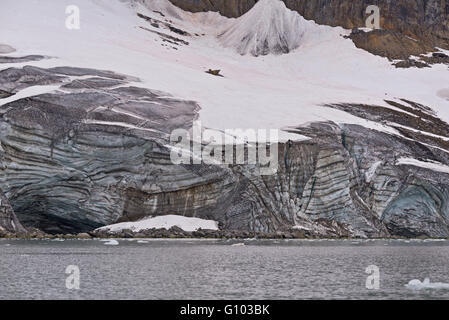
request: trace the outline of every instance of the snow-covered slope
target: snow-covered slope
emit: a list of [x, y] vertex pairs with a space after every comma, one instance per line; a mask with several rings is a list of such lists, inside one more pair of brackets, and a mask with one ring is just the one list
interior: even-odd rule
[[[344, 39], [341, 35], [349, 34], [348, 30], [304, 23], [302, 18], [279, 5], [273, 6], [272, 0], [260, 2], [243, 20], [225, 18], [216, 13], [186, 13], [170, 4], [167, 0], [133, 1], [79, 0], [81, 30], [69, 30], [64, 27], [66, 17], [65, 8], [73, 3], [69, 0], [51, 1], [3, 0], [0, 15], [0, 40], [18, 50], [9, 56], [22, 56], [28, 54], [41, 54], [55, 58], [32, 62], [0, 65], [1, 69], [31, 65], [42, 67], [63, 66], [75, 66], [111, 70], [138, 77], [142, 80], [140, 86], [169, 92], [178, 97], [197, 101], [201, 108], [200, 116], [203, 126], [222, 130], [230, 128], [277, 128], [294, 127], [308, 122], [330, 120], [340, 123], [354, 123], [390, 132], [388, 127], [356, 117], [343, 111], [326, 108], [323, 104], [338, 103], [361, 103], [388, 106], [383, 100], [405, 98], [435, 108], [442, 118], [449, 121], [449, 101], [436, 93], [449, 89], [447, 66], [437, 65], [431, 68], [398, 70], [386, 59], [375, 56], [356, 48], [350, 39]], [[298, 24], [303, 32], [309, 24], [313, 32], [306, 32], [300, 48], [284, 55], [242, 56], [232, 48], [224, 49], [217, 37], [224, 29], [231, 30], [250, 17], [264, 31], [275, 32], [276, 28], [265, 28], [278, 10], [281, 17], [288, 17], [289, 26]], [[137, 16], [137, 12], [162, 21], [171, 21], [172, 25], [188, 32], [191, 36], [183, 36], [161, 27], [157, 28]], [[169, 46], [156, 31], [187, 41], [189, 45]], [[210, 68], [220, 69], [224, 77], [214, 77], [204, 72]], [[284, 132], [280, 139], [301, 139], [299, 135], [288, 134]]]
[[128, 3], [134, 8], [139, 8], [139, 5], [142, 5], [150, 9], [155, 13], [167, 15], [173, 18], [180, 19], [187, 14], [182, 10], [175, 6], [170, 2], [166, 0], [124, 0]]
[[278, 0], [260, 0], [251, 10], [239, 18], [229, 27], [224, 30], [218, 37], [223, 46], [231, 48], [235, 48], [237, 52], [243, 55], [248, 54], [255, 56], [271, 54], [285, 54], [299, 47], [307, 33], [319, 32], [321, 30], [312, 22], [306, 20], [297, 13], [288, 9], [282, 1]]

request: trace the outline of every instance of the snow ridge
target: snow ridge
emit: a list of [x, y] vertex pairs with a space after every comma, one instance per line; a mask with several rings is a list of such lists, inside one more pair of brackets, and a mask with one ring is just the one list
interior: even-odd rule
[[303, 39], [307, 32], [312, 31], [316, 26], [313, 22], [305, 20], [301, 15], [288, 9], [282, 1], [278, 0], [260, 0], [250, 11], [235, 20], [233, 24], [218, 35], [218, 39], [224, 47], [234, 48], [242, 55], [250, 54], [254, 56], [273, 54], [279, 55], [288, 53], [297, 48], [301, 45]]

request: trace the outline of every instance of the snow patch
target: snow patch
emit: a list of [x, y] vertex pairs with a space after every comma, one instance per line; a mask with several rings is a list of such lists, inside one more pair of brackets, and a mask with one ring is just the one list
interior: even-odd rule
[[218, 224], [216, 221], [197, 218], [187, 217], [176, 215], [164, 215], [166, 216], [161, 216], [146, 218], [138, 221], [132, 222], [127, 222], [114, 224], [99, 228], [98, 230], [108, 230], [112, 232], [118, 232], [125, 229], [129, 229], [135, 232], [138, 232], [142, 230], [154, 228], [159, 229], [164, 228], [168, 230], [169, 229], [174, 226], [177, 226], [185, 231], [190, 232], [195, 231], [199, 229], [218, 230]]
[[396, 165], [409, 165], [419, 167], [449, 174], [449, 166], [435, 161], [429, 160], [423, 161], [412, 158], [401, 158], [397, 160]]
[[20, 99], [31, 97], [55, 91], [61, 87], [58, 85], [44, 85], [40, 86], [33, 86], [26, 88], [15, 94], [7, 98], [4, 98], [0, 100], [0, 106], [16, 101]]
[[115, 122], [98, 120], [86, 119], [82, 121], [84, 122], [82, 123], [89, 124], [93, 124], [111, 126], [115, 126], [127, 128], [136, 130], [149, 131], [147, 132], [161, 133], [161, 131], [153, 129], [145, 128], [122, 122]]
[[371, 182], [371, 181], [374, 176], [377, 169], [382, 163], [382, 161], [377, 161], [369, 168], [365, 174], [365, 178], [367, 183]]

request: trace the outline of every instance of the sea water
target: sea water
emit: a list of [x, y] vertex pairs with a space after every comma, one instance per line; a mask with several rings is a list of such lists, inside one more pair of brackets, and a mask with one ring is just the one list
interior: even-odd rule
[[[449, 241], [443, 240], [200, 240], [186, 239], [182, 240], [118, 239], [116, 246], [97, 239], [89, 240], [4, 240], [0, 241], [0, 299], [448, 299], [449, 267]], [[444, 285], [416, 286], [406, 286], [413, 278], [423, 281], [427, 277], [430, 282]]]

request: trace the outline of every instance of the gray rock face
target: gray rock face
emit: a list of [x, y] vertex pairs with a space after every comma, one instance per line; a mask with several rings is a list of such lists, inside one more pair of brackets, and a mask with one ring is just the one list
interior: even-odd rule
[[[350, 29], [357, 27], [365, 27], [365, 22], [368, 16], [365, 12], [367, 7], [374, 4], [380, 7], [382, 29], [392, 30], [414, 38], [422, 40], [431, 45], [445, 48], [449, 48], [449, 0], [399, 0], [395, 1], [385, 0], [374, 1], [366, 0], [357, 1], [343, 0], [317, 0], [313, 1], [303, 0], [282, 0], [289, 9], [297, 11], [307, 19], [315, 21], [320, 24], [335, 26], [340, 26]], [[211, 11], [217, 11], [228, 17], [238, 17], [250, 10], [257, 1], [253, 0], [169, 0], [175, 5], [185, 10], [194, 12]]]
[[447, 236], [448, 232], [447, 206], [448, 174], [410, 165], [401, 165], [398, 161], [401, 157], [432, 160], [448, 164], [447, 154], [429, 146], [425, 146], [420, 143], [382, 133], [354, 125], [345, 125], [341, 127], [330, 124], [316, 124], [307, 130], [302, 129], [304, 133], [314, 136], [317, 146], [322, 145], [315, 159], [316, 165], [312, 176], [307, 183], [303, 192], [298, 217], [336, 221], [350, 226], [355, 234], [371, 236], [387, 236], [391, 235], [408, 236]]
[[[449, 236], [448, 171], [432, 168], [449, 168], [448, 143], [443, 137], [449, 136], [449, 125], [437, 118], [430, 108], [405, 100], [401, 104], [389, 101], [395, 108], [358, 105], [333, 105], [329, 106], [372, 121], [387, 123], [401, 134], [393, 135], [354, 125], [339, 125], [332, 123], [315, 123], [291, 131], [310, 137], [310, 140], [279, 144], [279, 168], [276, 174], [268, 176], [257, 175], [257, 167], [246, 165], [174, 165], [170, 159], [169, 135], [175, 127], [189, 129], [198, 115], [199, 107], [195, 102], [176, 99], [165, 93], [133, 86], [137, 79], [107, 71], [63, 67], [48, 69], [25, 67], [0, 71], [0, 91], [15, 93], [31, 85], [54, 84], [60, 86], [59, 90], [13, 101], [0, 106], [0, 185], [2, 200], [0, 208], [0, 227], [17, 232], [20, 225], [13, 215], [26, 227], [36, 227], [51, 233], [76, 233], [89, 231], [104, 225], [158, 215], [173, 214], [217, 220], [222, 229], [273, 233], [297, 228], [309, 234], [321, 236], [352, 236], [369, 237], [392, 236]], [[400, 161], [407, 158], [419, 160], [418, 165]]]
[[[176, 191], [189, 181], [189, 171], [181, 167], [171, 168], [169, 154], [164, 146], [171, 130], [190, 125], [197, 115], [198, 106], [195, 102], [177, 100], [161, 92], [128, 86], [117, 86], [113, 80], [122, 77], [115, 74], [89, 70], [76, 70], [72, 68], [64, 68], [47, 70], [29, 67], [21, 69], [8, 69], [0, 73], [0, 87], [4, 90], [16, 90], [31, 85], [59, 82], [66, 91], [40, 95], [11, 102], [0, 107], [0, 138], [1, 146], [0, 185], [5, 186], [5, 191], [21, 221], [28, 226], [35, 226], [49, 232], [65, 232], [86, 231], [121, 219], [136, 218], [152, 213], [155, 209], [159, 210], [158, 201], [177, 204], [176, 193], [161, 194], [162, 190]], [[85, 76], [86, 72], [93, 76], [101, 75], [111, 79], [71, 81], [62, 74]], [[199, 168], [198, 173], [208, 174], [207, 170]], [[152, 193], [154, 197], [143, 197], [147, 193]]]
[[25, 230], [16, 216], [6, 197], [0, 189], [0, 234], [7, 232], [8, 233], [25, 233]]

